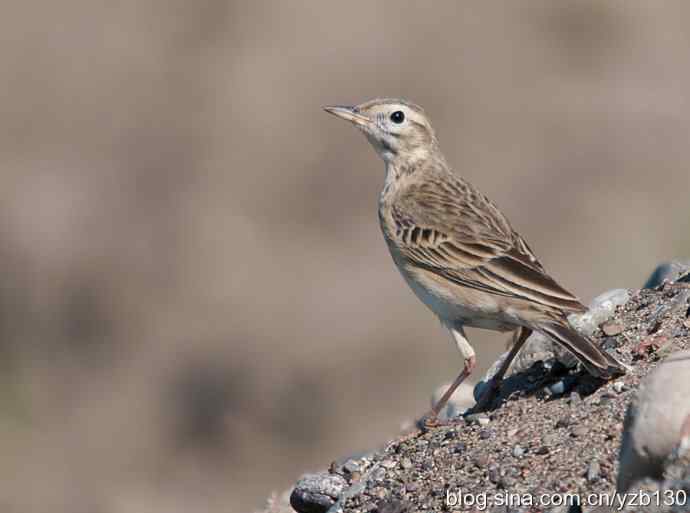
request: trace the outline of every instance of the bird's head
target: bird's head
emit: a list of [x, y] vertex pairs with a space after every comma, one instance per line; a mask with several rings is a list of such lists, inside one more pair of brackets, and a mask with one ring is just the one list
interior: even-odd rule
[[434, 131], [422, 108], [412, 103], [399, 99], [376, 99], [354, 106], [330, 106], [323, 108], [328, 112], [352, 123], [365, 133], [366, 137], [383, 160], [387, 163], [402, 167], [413, 166], [417, 163], [427, 158], [439, 148]]

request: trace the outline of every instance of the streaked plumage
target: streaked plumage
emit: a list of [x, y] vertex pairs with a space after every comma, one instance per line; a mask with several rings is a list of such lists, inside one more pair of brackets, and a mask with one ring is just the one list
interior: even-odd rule
[[[578, 299], [550, 277], [527, 243], [514, 229], [498, 208], [472, 185], [452, 172], [441, 152], [434, 131], [422, 109], [410, 102], [394, 99], [378, 99], [353, 107], [329, 107], [328, 111], [352, 122], [362, 130], [386, 164], [386, 177], [379, 203], [379, 217], [383, 233], [395, 263], [414, 292], [441, 320], [451, 331], [466, 361], [465, 378], [474, 366], [474, 352], [464, 336], [463, 325], [503, 331], [521, 329], [514, 354], [533, 330], [542, 332], [573, 352], [592, 374], [603, 378], [623, 371], [620, 364], [570, 327], [566, 319], [570, 313], [587, 311]], [[461, 374], [455, 386], [465, 377]]]

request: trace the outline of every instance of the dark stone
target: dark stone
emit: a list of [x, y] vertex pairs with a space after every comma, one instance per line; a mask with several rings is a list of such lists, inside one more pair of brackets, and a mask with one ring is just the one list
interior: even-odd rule
[[590, 463], [587, 470], [586, 475], [587, 479], [590, 483], [596, 481], [600, 478], [601, 474], [601, 470], [599, 462], [595, 460]]
[[457, 438], [458, 434], [456, 430], [453, 429], [448, 431], [444, 434], [444, 440], [449, 440]]
[[655, 288], [662, 284], [665, 280], [672, 281], [672, 282], [678, 279], [685, 281], [690, 275], [690, 262], [673, 261], [661, 264], [655, 269], [645, 283], [643, 288]]
[[485, 440], [491, 438], [493, 433], [488, 429], [482, 429], [479, 433], [479, 438], [483, 440]]
[[338, 475], [325, 473], [321, 474], [309, 474], [300, 479], [290, 495], [290, 504], [298, 513], [324, 513], [336, 502], [337, 498], [347, 486], [345, 479]]

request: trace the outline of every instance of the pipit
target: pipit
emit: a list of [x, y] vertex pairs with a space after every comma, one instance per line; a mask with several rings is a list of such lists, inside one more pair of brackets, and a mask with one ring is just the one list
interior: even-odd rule
[[401, 99], [375, 99], [356, 106], [328, 106], [326, 111], [353, 124], [363, 132], [385, 164], [385, 181], [379, 200], [379, 219], [383, 234], [395, 264], [414, 293], [435, 313], [450, 332], [464, 360], [463, 370], [425, 418], [426, 425], [437, 424], [437, 416], [458, 386], [471, 374], [476, 364], [475, 352], [465, 335], [464, 326], [500, 331], [515, 331], [514, 342], [500, 369], [475, 407], [475, 412], [491, 403], [510, 364], [532, 332], [540, 332], [572, 352], [592, 375], [604, 379], [625, 373], [623, 365], [572, 328], [566, 319], [570, 313], [586, 311], [586, 307], [548, 274], [527, 243], [513, 228], [504, 214], [473, 185], [453, 173], [441, 151], [434, 131], [424, 111], [417, 105]]

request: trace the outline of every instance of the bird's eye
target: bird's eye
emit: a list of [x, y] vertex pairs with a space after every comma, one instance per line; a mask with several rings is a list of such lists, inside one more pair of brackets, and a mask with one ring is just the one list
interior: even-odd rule
[[405, 118], [404, 112], [400, 111], [394, 111], [390, 116], [391, 121], [397, 124], [399, 124], [403, 122]]

